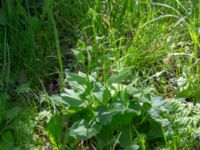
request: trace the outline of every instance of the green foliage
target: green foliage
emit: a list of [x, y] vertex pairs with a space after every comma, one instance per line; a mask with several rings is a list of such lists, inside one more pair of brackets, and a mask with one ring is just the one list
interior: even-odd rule
[[[199, 62], [200, 4], [198, 0], [109, 0], [16, 0], [2, 0], [0, 6], [0, 119], [0, 149], [136, 149], [199, 149], [199, 80]], [[37, 117], [33, 119], [37, 110]], [[184, 98], [183, 103], [179, 98]], [[66, 80], [64, 75], [66, 68]]]
[[[86, 141], [94, 137], [98, 141], [94, 144], [101, 149], [107, 147], [116, 147], [127, 148], [132, 146], [137, 148], [138, 147], [131, 144], [136, 144], [142, 147], [146, 145], [140, 136], [142, 135], [146, 136], [145, 141], [151, 140], [152, 142], [159, 141], [159, 139], [162, 144], [163, 138], [162, 124], [159, 121], [155, 120], [150, 112], [152, 108], [152, 95], [148, 92], [136, 89], [131, 86], [124, 85], [119, 83], [112, 82], [111, 83], [109, 79], [109, 83], [104, 85], [99, 82], [97, 82], [93, 76], [88, 76], [82, 73], [77, 74], [71, 73], [73, 74], [68, 73], [66, 80], [70, 87], [69, 89], [65, 89], [64, 93], [61, 93], [61, 97], [53, 97], [54, 103], [59, 103], [66, 106], [66, 111], [65, 109], [64, 115], [67, 119], [67, 123], [69, 128], [67, 133], [68, 140]], [[62, 121], [56, 121], [56, 124], [52, 123], [54, 119], [53, 117], [47, 125], [47, 131], [51, 133], [59, 126], [63, 124]], [[61, 138], [61, 132], [56, 132], [56, 134], [52, 134], [55, 139], [58, 139], [58, 134]], [[59, 140], [56, 144], [60, 144]], [[53, 128], [49, 128], [50, 125]], [[112, 80], [115, 78], [111, 77]]]
[[[199, 113], [199, 104], [195, 105], [191, 103], [187, 103], [182, 99], [175, 99], [177, 100], [172, 100], [169, 102], [165, 102], [164, 106], [163, 104], [161, 108], [162, 109], [156, 110], [159, 112], [160, 116], [159, 118], [163, 118], [163, 121], [165, 125], [164, 127], [168, 141], [168, 143], [172, 143], [174, 144], [169, 147], [174, 148], [174, 146], [178, 149], [182, 149], [186, 150], [193, 149], [199, 149], [199, 141], [198, 143], [199, 137], [199, 120], [200, 122]], [[168, 122], [166, 122], [166, 119], [168, 119]]]
[[22, 110], [22, 108], [18, 106], [13, 106], [13, 105], [9, 96], [5, 94], [1, 93], [0, 94], [1, 99], [0, 112], [0, 149], [6, 149], [21, 148], [25, 148], [26, 146], [27, 145], [32, 143], [33, 126], [32, 121], [31, 121], [34, 114], [33, 113], [31, 110]]
[[[54, 139], [61, 137], [67, 141], [65, 144], [73, 149], [78, 146], [87, 147], [91, 145], [101, 149], [106, 148], [114, 148], [128, 149], [132, 147], [136, 149], [152, 149], [156, 148], [181, 149], [189, 149], [194, 148], [198, 149], [198, 140], [199, 136], [198, 131], [199, 125], [199, 105], [194, 105], [191, 103], [187, 103], [180, 99], [178, 99], [167, 101], [160, 97], [152, 94], [151, 90], [143, 90], [135, 88], [130, 85], [125, 85], [120, 83], [110, 82], [103, 84], [95, 80], [93, 76], [88, 76], [83, 73], [79, 72], [79, 74], [72, 73], [68, 73], [66, 80], [69, 88], [59, 96], [52, 96], [53, 103], [58, 103], [57, 107], [64, 105], [61, 119], [66, 121], [56, 121], [56, 125], [51, 123], [54, 119], [54, 117], [46, 126], [52, 126], [52, 128], [46, 128], [49, 133], [52, 133], [59, 125], [64, 133], [56, 132], [56, 134], [52, 134]], [[64, 146], [61, 139], [57, 141], [57, 145]], [[68, 124], [67, 128], [63, 127], [64, 122]], [[75, 99], [78, 99], [79, 103], [77, 106], [77, 103]], [[74, 144], [67, 145], [68, 141], [69, 142]], [[69, 93], [71, 97], [66, 97]], [[103, 96], [108, 92], [107, 96]]]

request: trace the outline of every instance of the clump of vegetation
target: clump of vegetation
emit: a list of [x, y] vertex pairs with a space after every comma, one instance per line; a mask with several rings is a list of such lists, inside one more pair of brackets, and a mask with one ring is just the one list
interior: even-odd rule
[[0, 72], [0, 127], [0, 149], [107, 149], [199, 149], [199, 83], [199, 54], [200, 44], [199, 40], [200, 30], [200, 14], [199, 10], [200, 2], [196, 0], [117, 0], [89, 0], [83, 1], [75, 0], [1, 0], [0, 5]]

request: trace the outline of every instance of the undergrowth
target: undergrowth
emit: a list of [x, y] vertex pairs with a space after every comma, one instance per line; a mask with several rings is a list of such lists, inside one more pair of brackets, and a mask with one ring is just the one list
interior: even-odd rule
[[111, 0], [40, 0], [1, 0], [0, 5], [0, 102], [0, 149], [144, 149], [187, 149], [199, 149], [199, 87], [200, 83], [199, 72], [199, 56], [200, 44], [199, 40], [200, 30], [200, 0]]

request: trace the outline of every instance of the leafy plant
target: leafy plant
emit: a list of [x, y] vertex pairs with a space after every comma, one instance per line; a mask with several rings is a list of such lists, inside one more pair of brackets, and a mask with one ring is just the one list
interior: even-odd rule
[[[126, 85], [120, 84], [120, 80], [114, 80], [122, 77], [119, 75], [112, 76], [108, 81], [108, 83], [103, 84], [95, 80], [94, 76], [88, 76], [80, 72], [79, 74], [71, 73], [67, 74], [66, 82], [69, 84], [70, 88], [66, 88], [64, 93], [59, 96], [55, 96], [51, 97], [54, 103], [66, 106], [65, 111], [62, 110], [62, 112], [67, 119], [68, 129], [66, 130], [67, 134], [67, 141], [76, 141], [78, 142], [92, 140], [93, 138], [97, 140], [95, 140], [90, 142], [94, 142], [95, 147], [99, 147], [101, 149], [107, 147], [120, 148], [137, 147], [137, 145], [144, 149], [149, 144], [145, 141], [152, 141], [152, 143], [156, 141], [160, 141], [162, 143], [164, 137], [163, 135], [162, 124], [154, 118], [150, 112], [152, 108], [152, 102], [153, 98], [152, 94], [148, 91], [137, 89], [130, 85]], [[57, 126], [62, 126], [63, 122], [61, 121], [57, 121], [56, 126], [52, 128], [46, 128], [51, 133], [53, 133], [53, 129]], [[61, 132], [56, 132], [53, 137], [57, 140], [57, 134], [61, 137]], [[50, 121], [48, 126], [54, 126]], [[61, 142], [57, 142], [58, 144]]]
[[[199, 149], [199, 73], [199, 35], [200, 31], [199, 27], [200, 13], [198, 0], [163, 0], [89, 0], [85, 1], [75, 0], [3, 0], [0, 3], [0, 109], [0, 149], [113, 149]], [[64, 68], [67, 73], [66, 82], [64, 74]], [[177, 98], [184, 98], [184, 102]], [[37, 117], [34, 116], [37, 108]]]

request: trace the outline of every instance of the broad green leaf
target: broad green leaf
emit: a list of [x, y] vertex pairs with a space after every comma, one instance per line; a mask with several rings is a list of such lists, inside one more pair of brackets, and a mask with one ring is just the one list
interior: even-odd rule
[[70, 107], [78, 107], [84, 103], [84, 101], [83, 101], [78, 97], [74, 95], [71, 95], [63, 93], [62, 95], [61, 93], [62, 100], [67, 103]]
[[103, 92], [94, 92], [93, 94], [96, 98], [98, 101], [102, 102], [103, 100]]
[[89, 123], [88, 123], [83, 120], [79, 121], [81, 122], [75, 122], [71, 128], [70, 129], [69, 135], [75, 138], [76, 139], [82, 140], [86, 140], [96, 135], [99, 131], [101, 127], [101, 125], [96, 123], [97, 122]]
[[116, 123], [121, 122], [123, 124], [129, 124], [131, 121], [133, 117], [140, 115], [140, 111], [132, 110], [134, 109], [124, 108], [120, 108], [120, 107], [110, 110], [107, 108], [99, 107], [97, 110], [96, 115], [97, 113], [97, 117], [102, 124], [106, 125], [112, 123]]
[[136, 88], [131, 86], [132, 87], [128, 87], [127, 89], [127, 93], [130, 95], [133, 95], [134, 97], [141, 98], [143, 96], [144, 92], [143, 90], [139, 89]]
[[150, 127], [149, 133], [148, 134], [149, 138], [153, 139], [156, 138], [162, 138], [164, 133], [163, 134], [162, 126], [161, 122], [158, 122], [152, 119], [149, 119]]
[[113, 141], [114, 136], [113, 135], [113, 129], [111, 125], [105, 125], [107, 126], [102, 126], [101, 131], [100, 129], [99, 135], [98, 133], [96, 137], [97, 139], [98, 145], [103, 146], [110, 145]]
[[50, 135], [51, 133], [51, 137], [52, 135], [57, 144], [60, 144], [62, 139], [61, 140], [63, 128], [64, 127], [64, 123], [61, 117], [57, 115], [55, 115], [48, 123], [46, 129], [49, 133]]
[[79, 74], [73, 73], [69, 73], [67, 77], [67, 80], [70, 81], [76, 81], [77, 83], [83, 85], [81, 84], [87, 85], [88, 83], [88, 82], [85, 76], [80, 76]]
[[129, 124], [134, 120], [132, 119], [140, 115], [140, 111], [136, 111], [132, 109], [129, 109], [125, 108], [123, 109], [114, 111], [115, 113], [112, 117], [112, 124], [116, 124], [120, 123], [122, 125], [127, 125]]
[[141, 111], [142, 110], [142, 106], [139, 102], [138, 100], [132, 100], [131, 102], [130, 100], [129, 107], [130, 108], [137, 111]]
[[[91, 93], [93, 89], [92, 84], [87, 84], [89, 85], [85, 86], [84, 93], [83, 91], [80, 95], [80, 97], [83, 99], [91, 94]], [[78, 91], [77, 90], [77, 92], [78, 92]]]
[[98, 112], [97, 115], [98, 118], [101, 123], [101, 124], [106, 125], [110, 123], [111, 123], [111, 122], [113, 118], [113, 116], [117, 114], [117, 112], [113, 112], [108, 110], [109, 111], [102, 112]]
[[122, 134], [121, 135], [119, 139], [120, 143], [120, 144], [122, 147], [126, 147], [127, 145], [131, 145], [132, 139], [132, 135], [130, 134], [132, 134], [131, 130], [129, 126], [123, 126], [122, 130], [121, 131]]

